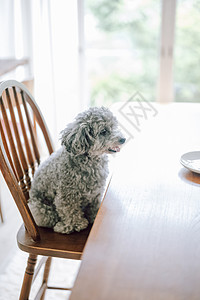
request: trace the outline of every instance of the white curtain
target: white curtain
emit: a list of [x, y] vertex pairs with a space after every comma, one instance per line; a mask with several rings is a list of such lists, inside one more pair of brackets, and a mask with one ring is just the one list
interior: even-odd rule
[[1, 22], [0, 31], [0, 38], [1, 36], [0, 43], [0, 57], [3, 58], [10, 56], [15, 56], [15, 39], [14, 12], [14, 1], [12, 0], [0, 0], [0, 18]]
[[78, 52], [78, 24], [77, 1], [55, 0], [0, 0], [0, 9], [1, 25], [0, 32], [1, 36], [0, 49], [0, 58], [5, 57], [14, 57], [18, 58], [27, 57], [31, 60], [29, 71], [33, 75], [35, 88], [35, 98], [45, 118], [55, 144], [58, 145], [59, 137], [59, 133], [81, 108], [81, 102], [79, 98], [79, 91], [78, 72], [79, 67]]

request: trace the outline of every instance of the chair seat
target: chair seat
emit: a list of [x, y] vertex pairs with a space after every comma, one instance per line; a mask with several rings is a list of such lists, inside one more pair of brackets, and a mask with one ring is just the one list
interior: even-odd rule
[[17, 236], [17, 241], [19, 248], [23, 251], [34, 254], [48, 256], [64, 258], [73, 259], [80, 259], [87, 239], [91, 229], [91, 224], [86, 229], [79, 232], [75, 232], [70, 234], [66, 234], [56, 233], [51, 228], [38, 227], [41, 239], [37, 242], [33, 241], [26, 230], [24, 225], [22, 225], [19, 230]]

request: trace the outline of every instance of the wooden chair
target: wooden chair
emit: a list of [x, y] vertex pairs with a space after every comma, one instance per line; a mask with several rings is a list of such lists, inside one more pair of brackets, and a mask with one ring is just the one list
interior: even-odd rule
[[[40, 163], [41, 157], [41, 153], [44, 149], [44, 144], [49, 154], [53, 153], [53, 147], [46, 125], [39, 109], [32, 96], [24, 85], [15, 81], [5, 81], [0, 84], [0, 107], [1, 111], [0, 124], [0, 168], [21, 215], [24, 223], [19, 230], [17, 237], [18, 246], [22, 250], [29, 253], [29, 256], [20, 295], [20, 300], [29, 299], [30, 290], [32, 284], [42, 265], [44, 265], [44, 271], [43, 280], [35, 299], [44, 299], [46, 289], [55, 287], [48, 287], [47, 284], [52, 257], [75, 259], [80, 259], [88, 236], [90, 231], [90, 227], [79, 233], [74, 233], [67, 235], [56, 233], [51, 229], [43, 228], [39, 228], [36, 224], [27, 204], [29, 197], [29, 190], [31, 186], [31, 182], [37, 167]], [[38, 255], [44, 256], [35, 270], [35, 267]], [[41, 148], [39, 141], [44, 137], [44, 143]], [[68, 288], [60, 288], [68, 290]]]

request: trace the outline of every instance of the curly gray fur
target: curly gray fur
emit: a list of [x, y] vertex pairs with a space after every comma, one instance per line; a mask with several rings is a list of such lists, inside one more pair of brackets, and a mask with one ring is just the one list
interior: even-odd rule
[[92, 108], [78, 115], [73, 123], [70, 123], [62, 132], [61, 142], [62, 146], [58, 151], [53, 153], [48, 159], [41, 164], [35, 174], [30, 193], [29, 206], [36, 222], [38, 226], [48, 227], [53, 228], [55, 232], [66, 233], [68, 234], [74, 231], [79, 231], [85, 229], [89, 223], [93, 223], [99, 208], [108, 172], [108, 159], [107, 154], [112, 153], [119, 150], [119, 145], [125, 142], [125, 140], [118, 129], [118, 124], [116, 119], [111, 112], [106, 108], [102, 107], [100, 108]]

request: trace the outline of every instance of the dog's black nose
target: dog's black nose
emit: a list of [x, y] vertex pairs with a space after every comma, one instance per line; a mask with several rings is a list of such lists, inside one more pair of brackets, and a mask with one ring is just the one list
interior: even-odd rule
[[119, 143], [121, 144], [125, 143], [126, 139], [125, 138], [121, 138], [120, 140], [119, 138]]

